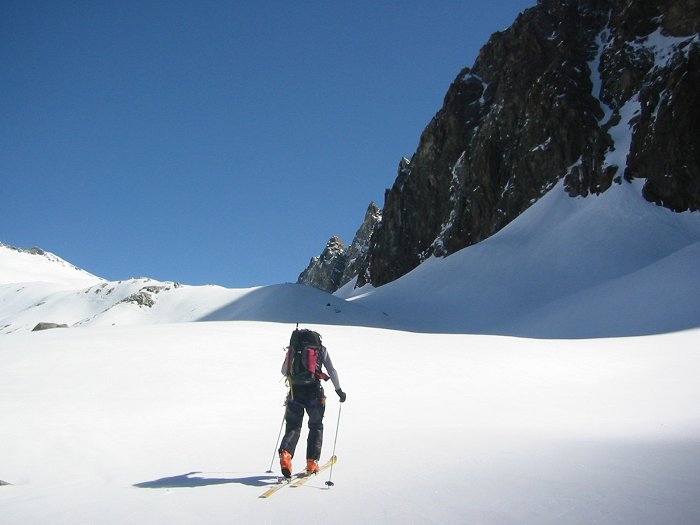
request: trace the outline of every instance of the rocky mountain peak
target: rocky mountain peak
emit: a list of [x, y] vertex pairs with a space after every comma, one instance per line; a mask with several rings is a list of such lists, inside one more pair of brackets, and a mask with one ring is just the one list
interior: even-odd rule
[[368, 256], [371, 239], [373, 233], [382, 220], [382, 211], [375, 202], [371, 202], [366, 211], [362, 225], [358, 229], [346, 254], [346, 264], [341, 281], [340, 287], [357, 277], [359, 282], [365, 283], [369, 281], [368, 266]]
[[386, 191], [381, 221], [376, 222], [367, 247], [366, 263], [355, 269], [358, 286], [368, 282], [377, 287], [405, 275], [432, 255], [445, 256], [488, 238], [512, 221], [563, 179], [566, 192], [576, 198], [602, 194], [613, 185], [643, 178], [643, 195], [649, 201], [676, 211], [700, 210], [700, 40], [700, 2], [696, 0], [539, 0], [536, 6], [522, 12], [508, 29], [492, 35], [472, 66], [461, 70], [445, 94], [443, 106], [425, 128], [413, 157], [400, 160], [394, 185]]
[[335, 291], [339, 287], [346, 263], [346, 255], [347, 247], [340, 237], [334, 236], [330, 238], [320, 256], [316, 256], [311, 259], [308, 266], [300, 275], [298, 279], [298, 283], [313, 286], [320, 289], [331, 292]]
[[422, 134], [418, 147], [410, 162], [401, 162], [393, 187], [386, 192], [382, 223], [373, 236], [369, 254], [370, 283], [378, 287], [407, 273], [431, 255], [444, 256], [489, 237], [518, 216], [562, 179], [571, 197], [601, 194], [613, 184], [636, 178], [645, 178], [644, 194], [647, 199], [677, 211], [700, 209], [700, 150], [696, 130], [700, 124], [700, 41], [697, 33], [699, 3], [695, 0], [645, 2], [614, 0], [543, 1], [522, 13], [509, 29], [494, 34], [480, 52], [473, 66], [462, 70], [448, 90], [443, 105]]
[[305, 271], [299, 276], [298, 283], [313, 286], [332, 293], [358, 276], [366, 282], [368, 264], [367, 259], [371, 236], [379, 223], [381, 223], [382, 212], [375, 202], [371, 202], [368, 207], [362, 224], [356, 233], [351, 244], [347, 249], [341, 238], [335, 236], [330, 239], [320, 256], [313, 257]]

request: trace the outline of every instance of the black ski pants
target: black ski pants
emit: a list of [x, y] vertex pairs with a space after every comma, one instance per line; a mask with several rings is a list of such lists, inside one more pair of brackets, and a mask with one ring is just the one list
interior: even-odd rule
[[287, 450], [293, 457], [300, 436], [305, 410], [308, 415], [308, 434], [306, 458], [318, 460], [320, 458], [323, 439], [323, 419], [325, 411], [325, 394], [319, 382], [309, 385], [292, 385], [286, 400], [286, 408], [285, 412], [286, 430], [280, 446], [280, 451]]

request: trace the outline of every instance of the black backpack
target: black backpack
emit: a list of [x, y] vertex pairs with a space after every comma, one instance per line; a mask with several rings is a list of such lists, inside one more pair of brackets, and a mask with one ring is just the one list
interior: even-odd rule
[[292, 385], [307, 385], [317, 382], [321, 379], [328, 380], [329, 376], [320, 371], [326, 348], [322, 344], [320, 334], [314, 331], [306, 329], [295, 329], [292, 333], [283, 368], [283, 372]]

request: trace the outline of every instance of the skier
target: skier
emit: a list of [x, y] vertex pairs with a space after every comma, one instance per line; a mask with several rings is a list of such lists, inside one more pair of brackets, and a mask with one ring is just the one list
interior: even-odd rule
[[[289, 392], [287, 396], [285, 413], [286, 429], [279, 450], [281, 470], [284, 476], [290, 478], [292, 473], [292, 460], [301, 431], [305, 410], [308, 415], [307, 464], [306, 469], [307, 473], [316, 473], [319, 469], [318, 461], [320, 457], [323, 438], [323, 422], [326, 398], [320, 381], [330, 379], [342, 404], [346, 399], [346, 394], [342, 391], [337, 373], [327, 350], [321, 343], [320, 335], [310, 330], [301, 330], [297, 328], [292, 334], [285, 361], [282, 367], [282, 374], [286, 376], [289, 386]], [[322, 372], [322, 367], [326, 369], [327, 375]]]

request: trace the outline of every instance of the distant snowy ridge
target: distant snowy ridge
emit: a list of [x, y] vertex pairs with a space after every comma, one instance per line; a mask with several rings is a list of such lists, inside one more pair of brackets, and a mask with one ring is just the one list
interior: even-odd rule
[[104, 280], [75, 266], [54, 254], [36, 247], [29, 249], [18, 248], [0, 242], [0, 284], [32, 282], [40, 281], [68, 287], [79, 286], [87, 286]]
[[391, 327], [393, 322], [384, 314], [350, 303], [308, 286], [287, 284], [241, 289], [229, 289], [218, 286], [189, 286], [170, 281], [159, 281], [148, 278], [135, 278], [117, 281], [107, 281], [78, 268], [59, 257], [37, 248], [25, 250], [4, 245], [0, 245], [0, 334], [29, 331], [41, 323], [54, 323], [71, 327], [95, 327], [155, 324], [223, 320], [263, 320], [276, 322], [336, 324]]
[[297, 284], [284, 284], [242, 289], [230, 289], [218, 286], [190, 286], [141, 278], [115, 282], [105, 281], [86, 288], [68, 289], [41, 282], [0, 285], [0, 334], [32, 330], [39, 322], [51, 322], [76, 327], [97, 327], [230, 320], [244, 320], [295, 323], [312, 323], [392, 327], [392, 322], [386, 315], [332, 296], [315, 288]]

